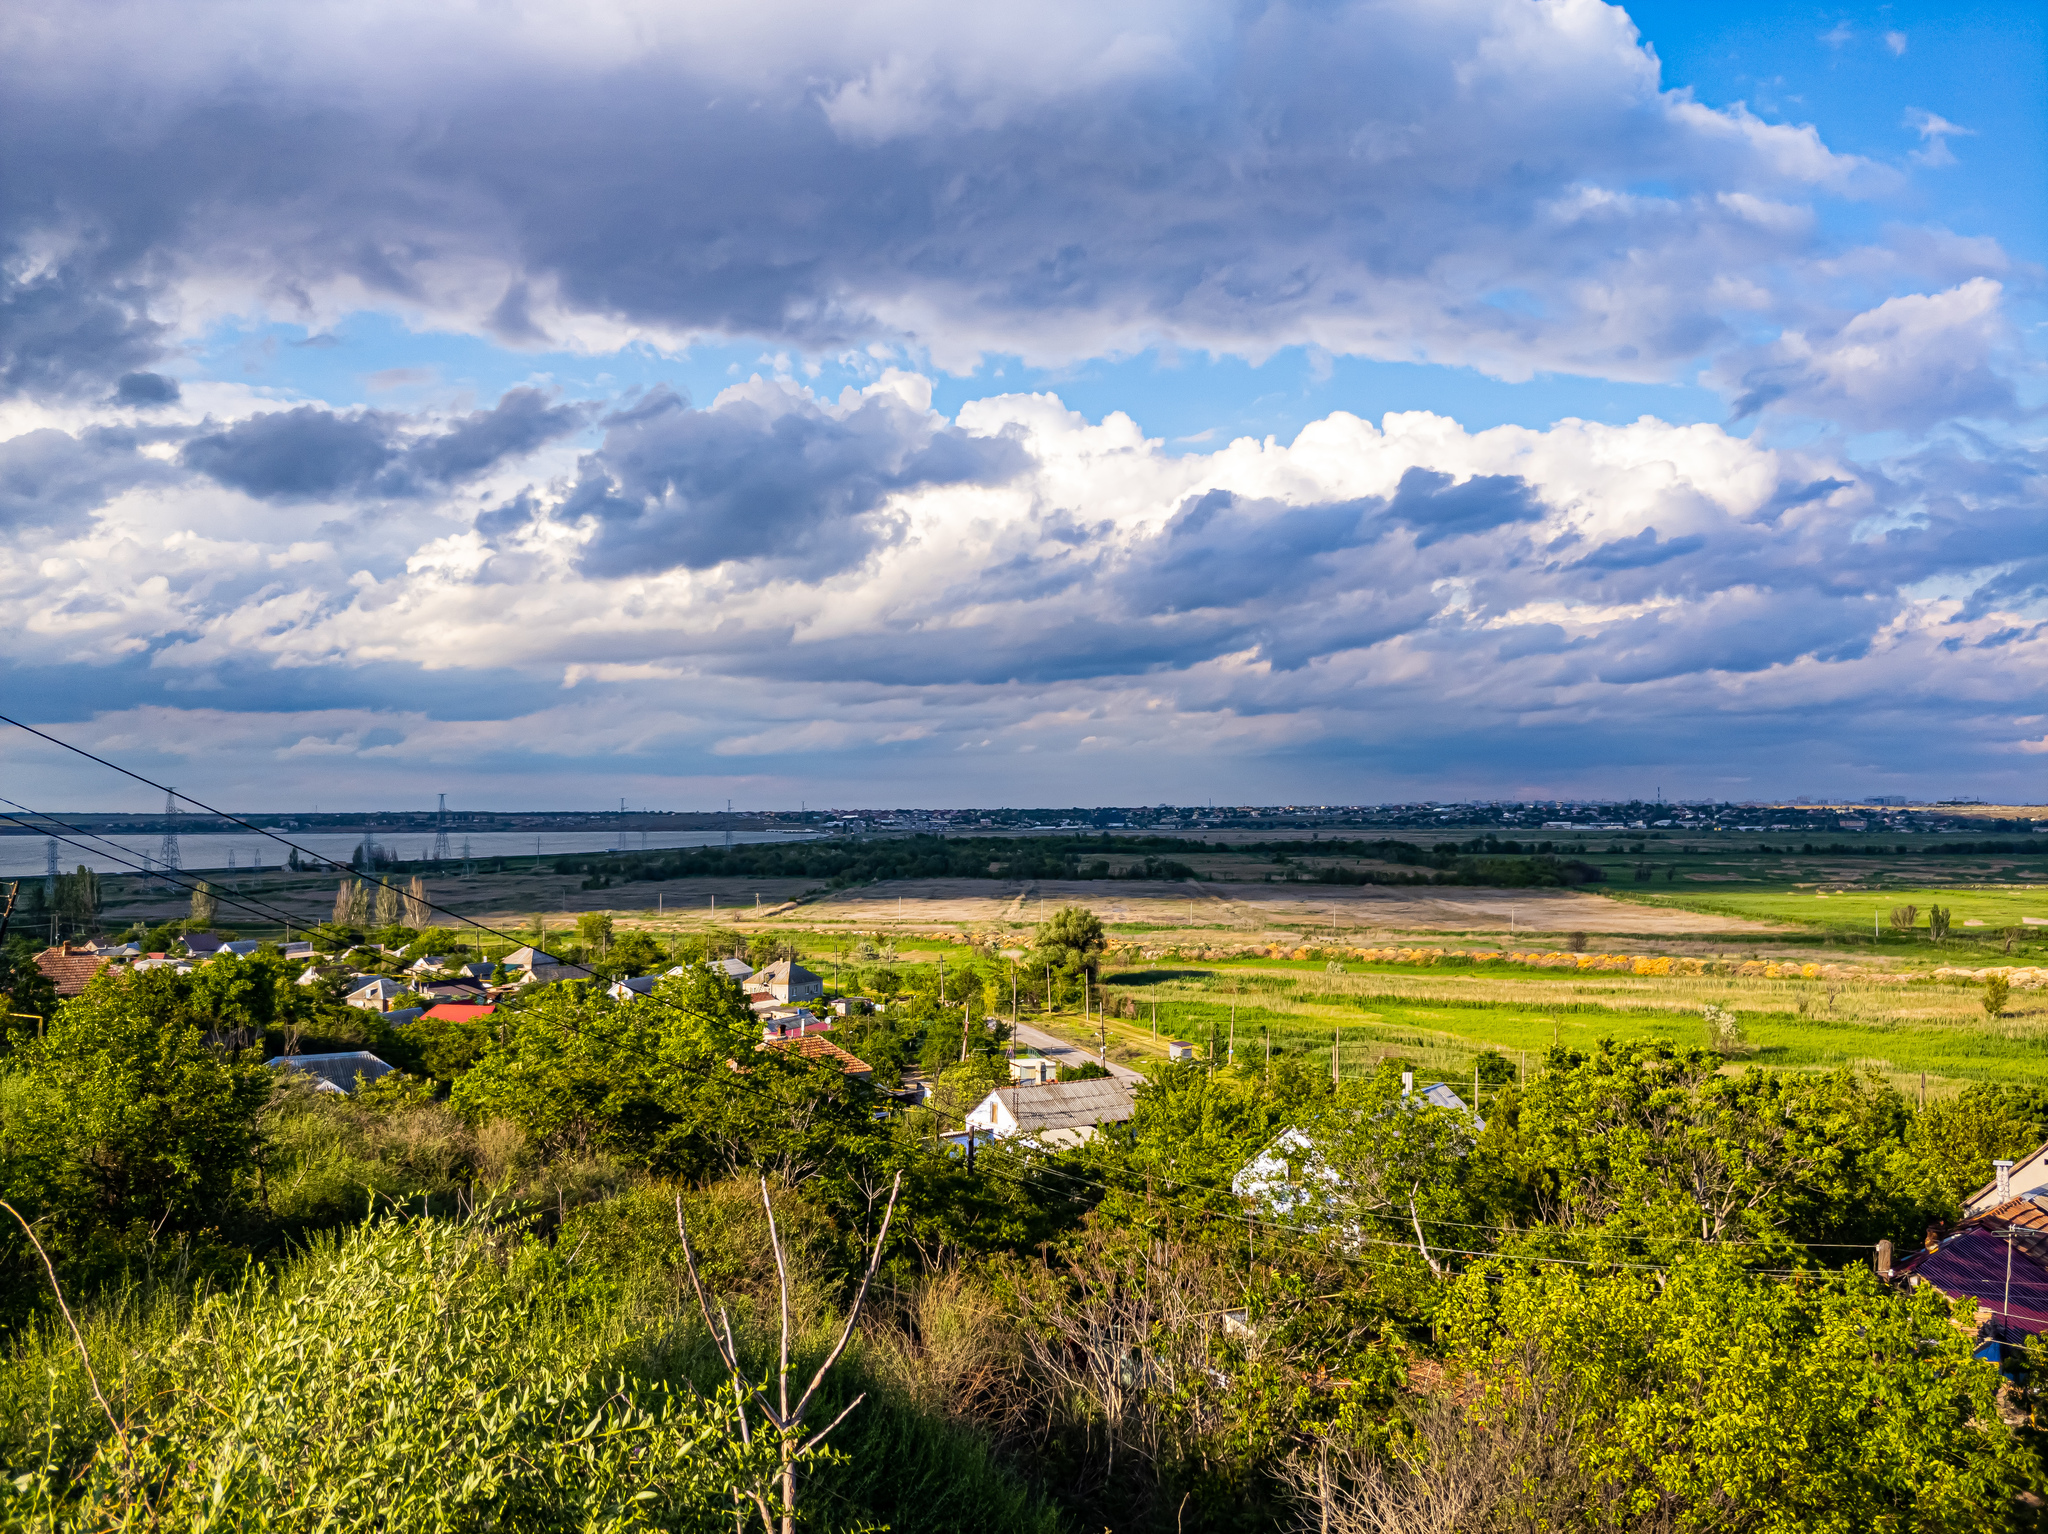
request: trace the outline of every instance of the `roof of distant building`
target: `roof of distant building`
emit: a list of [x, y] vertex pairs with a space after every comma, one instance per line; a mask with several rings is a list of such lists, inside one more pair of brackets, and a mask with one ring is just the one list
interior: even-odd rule
[[819, 1033], [796, 1036], [765, 1041], [756, 1048], [780, 1050], [797, 1054], [808, 1060], [838, 1064], [847, 1076], [866, 1077], [872, 1075], [873, 1068]]
[[451, 1002], [444, 1002], [426, 1009], [422, 1015], [428, 1019], [438, 1021], [471, 1021], [493, 1014], [496, 1009], [495, 1005]]
[[60, 999], [80, 995], [89, 981], [111, 962], [108, 956], [66, 944], [46, 949], [36, 955], [33, 961], [38, 969], [50, 979]]
[[782, 959], [774, 962], [755, 973], [754, 980], [769, 985], [783, 984], [822, 983], [821, 977], [789, 959]]
[[1116, 1079], [1095, 1079], [1001, 1088], [994, 1093], [1017, 1124], [1019, 1132], [1089, 1127], [1101, 1122], [1117, 1122], [1131, 1118], [1134, 1108], [1131, 1093]]
[[320, 1091], [353, 1092], [358, 1075], [373, 1082], [394, 1068], [366, 1050], [323, 1054], [274, 1057], [266, 1062], [269, 1066], [297, 1071], [312, 1077]]
[[2033, 1335], [2048, 1329], [2048, 1273], [2020, 1242], [2011, 1242], [1989, 1228], [1975, 1227], [1943, 1241], [1937, 1251], [1917, 1253], [1894, 1271], [1932, 1286], [1952, 1300], [1975, 1298], [1980, 1311], [2004, 1320], [2009, 1331]]

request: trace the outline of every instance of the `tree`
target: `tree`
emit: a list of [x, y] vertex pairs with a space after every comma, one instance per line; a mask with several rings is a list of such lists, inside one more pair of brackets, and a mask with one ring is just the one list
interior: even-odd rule
[[1086, 907], [1068, 906], [1060, 909], [1037, 929], [1034, 942], [1041, 963], [1048, 963], [1068, 973], [1085, 973], [1091, 982], [1097, 977], [1099, 956], [1107, 947], [1106, 934], [1099, 918]]
[[1565, 1452], [1540, 1475], [1525, 1467], [1498, 1480], [1495, 1517], [1469, 1516], [1456, 1526], [1758, 1531], [1900, 1529], [1959, 1534], [2010, 1527], [2031, 1460], [1999, 1413], [1997, 1366], [1971, 1358], [1974, 1333], [1953, 1324], [1949, 1304], [1931, 1289], [1890, 1290], [1862, 1263], [1797, 1284], [1744, 1271], [1731, 1253], [1696, 1251], [1676, 1256], [1662, 1271], [1604, 1274], [1551, 1266], [1482, 1265], [1460, 1279], [1438, 1318], [1471, 1385], [1470, 1420], [1483, 1437], [1534, 1411], [1549, 1421], [1541, 1438]]
[[609, 947], [613, 936], [614, 920], [610, 912], [586, 912], [578, 916], [576, 925], [577, 935], [586, 957], [601, 957]]
[[426, 895], [423, 878], [414, 875], [406, 887], [403, 905], [402, 920], [406, 925], [416, 928], [426, 927], [432, 921], [432, 911]]
[[386, 879], [379, 878], [376, 884], [373, 923], [376, 928], [386, 928], [398, 925], [404, 901], [399, 888]]
[[2003, 975], [1993, 975], [1986, 980], [1982, 1003], [1983, 1009], [1989, 1017], [1996, 1018], [2002, 1015], [2010, 997], [2010, 983]]
[[214, 922], [217, 912], [217, 901], [210, 884], [205, 881], [199, 881], [192, 890], [190, 904], [190, 914], [191, 930], [204, 931]]
[[848, 1344], [881, 1258], [902, 1185], [900, 1171], [892, 1182], [888, 1201], [863, 1275], [848, 1310], [839, 1337], [792, 1407], [790, 1396], [792, 1316], [789, 1271], [765, 1175], [759, 1183], [778, 1278], [780, 1343], [775, 1395], [771, 1400], [766, 1380], [756, 1382], [742, 1366], [729, 1319], [722, 1304], [714, 1321], [711, 1303], [699, 1275], [679, 1194], [676, 1199], [676, 1220], [686, 1264], [702, 1318], [726, 1370], [739, 1416], [742, 1441], [752, 1439], [745, 1420], [751, 1406], [773, 1431], [762, 1436], [773, 1445], [779, 1462], [773, 1488], [757, 1486], [750, 1494], [766, 1534], [795, 1534], [798, 1469], [822, 1448], [828, 1436], [866, 1397], [857, 1395], [831, 1422], [806, 1436], [805, 1415]]
[[1908, 932], [1912, 930], [1918, 920], [1918, 907], [1912, 904], [1906, 904], [1895, 907], [1890, 914], [1890, 924], [1894, 930]]
[[1937, 944], [1945, 943], [1950, 931], [1951, 921], [1951, 909], [1939, 906], [1930, 906], [1928, 913], [1930, 939]]
[[53, 907], [66, 927], [74, 932], [96, 927], [104, 902], [97, 873], [81, 863], [73, 874], [58, 877]]
[[1621, 1237], [1630, 1253], [1688, 1250], [1698, 1240], [1751, 1242], [1759, 1259], [1794, 1237], [1825, 1241], [1848, 1220], [1875, 1224], [1868, 1237], [1892, 1233], [1889, 1150], [1908, 1119], [1902, 1099], [1889, 1087], [1849, 1075], [1783, 1075], [1754, 1068], [1723, 1076], [1717, 1053], [1648, 1042], [1602, 1042], [1589, 1054], [1553, 1048], [1541, 1076], [1521, 1093], [1511, 1120], [1488, 1124], [1508, 1169], [1541, 1220], [1598, 1249]]
[[1, 1128], [0, 1160], [16, 1169], [12, 1182], [67, 1240], [77, 1240], [97, 1228], [120, 1232], [135, 1224], [155, 1233], [221, 1223], [239, 1201], [252, 1159], [257, 1113], [270, 1094], [271, 1076], [260, 1066], [233, 1065], [207, 1046], [193, 1016], [188, 978], [162, 970], [98, 976], [82, 995], [60, 1006], [43, 1037], [23, 1051], [21, 1090]]

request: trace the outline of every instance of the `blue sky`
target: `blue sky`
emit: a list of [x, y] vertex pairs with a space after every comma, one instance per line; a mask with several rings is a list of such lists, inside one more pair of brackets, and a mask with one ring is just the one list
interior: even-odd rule
[[[1437, 795], [1922, 793], [2044, 798], [2043, 267], [2048, 99], [2040, 6], [1602, 6], [1586, 0], [1053, 6], [1028, 18], [913, 4], [686, 12], [616, 0], [593, 8], [304, 7], [52, 6], [9, 49], [8, 131], [31, 169], [0, 194], [0, 601], [6, 694], [34, 721], [230, 801], [663, 804], [1366, 800]], [[12, 744], [8, 770], [51, 805], [127, 804], [133, 795]]]

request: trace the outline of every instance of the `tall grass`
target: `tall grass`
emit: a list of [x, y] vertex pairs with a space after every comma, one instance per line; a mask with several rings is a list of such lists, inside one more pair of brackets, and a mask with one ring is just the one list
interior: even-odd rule
[[[739, 1441], [721, 1371], [675, 1285], [673, 1209], [667, 1194], [639, 1189], [571, 1213], [553, 1243], [485, 1221], [382, 1217], [339, 1234], [313, 1237], [295, 1259], [212, 1294], [133, 1288], [77, 1308], [87, 1349], [112, 1418], [100, 1407], [68, 1329], [38, 1319], [16, 1331], [0, 1364], [0, 1459], [18, 1479], [0, 1483], [0, 1527], [43, 1532], [170, 1526], [274, 1530], [732, 1529], [735, 1496], [761, 1484], [774, 1463], [771, 1440]], [[993, 1458], [984, 1440], [917, 1389], [895, 1343], [883, 1336], [855, 1349], [833, 1383], [831, 1410], [869, 1393], [807, 1472], [807, 1526], [885, 1523], [900, 1530], [1053, 1530], [1053, 1515]], [[738, 1199], [717, 1191], [696, 1197], [715, 1282], [735, 1305], [744, 1346], [767, 1359], [759, 1254]], [[816, 1357], [833, 1319], [832, 1236], [793, 1205], [801, 1352]]]

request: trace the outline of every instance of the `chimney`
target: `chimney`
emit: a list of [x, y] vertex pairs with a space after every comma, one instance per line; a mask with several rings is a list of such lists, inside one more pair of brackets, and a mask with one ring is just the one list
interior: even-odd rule
[[1875, 1269], [1880, 1277], [1890, 1277], [1894, 1266], [1892, 1242], [1888, 1239], [1879, 1241], [1876, 1245], [1875, 1260]]
[[2014, 1163], [2009, 1160], [1998, 1160], [1993, 1163], [1995, 1174], [1997, 1198], [2002, 1202], [2010, 1197], [2011, 1183], [2010, 1172]]
[[1414, 1086], [1414, 1072], [1403, 1072], [1401, 1077], [1402, 1083], [1402, 1095], [1404, 1100], [1412, 1095]]

